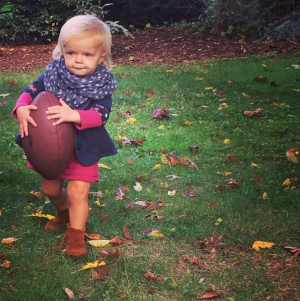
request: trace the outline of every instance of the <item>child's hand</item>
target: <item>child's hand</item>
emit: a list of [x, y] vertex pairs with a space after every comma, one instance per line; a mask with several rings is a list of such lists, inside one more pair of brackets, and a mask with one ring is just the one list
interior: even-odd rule
[[57, 119], [59, 119], [52, 124], [55, 126], [61, 123], [66, 122], [73, 122], [79, 124], [81, 123], [80, 117], [79, 113], [71, 108], [60, 98], [59, 101], [61, 103], [61, 107], [60, 105], [49, 107], [47, 111], [46, 110], [47, 118], [48, 120]]
[[22, 138], [25, 136], [28, 136], [28, 122], [34, 126], [35, 128], [37, 125], [36, 123], [30, 115], [30, 111], [32, 110], [36, 110], [38, 108], [34, 105], [28, 105], [26, 106], [21, 106], [17, 108], [16, 112], [17, 118], [19, 122], [19, 132]]

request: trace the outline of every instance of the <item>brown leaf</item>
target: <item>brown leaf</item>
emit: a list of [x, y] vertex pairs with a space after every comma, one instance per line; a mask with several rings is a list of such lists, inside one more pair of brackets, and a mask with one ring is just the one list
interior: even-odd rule
[[257, 115], [261, 114], [261, 113], [263, 109], [262, 108], [258, 108], [258, 109], [251, 111], [244, 111], [244, 115], [248, 116]]
[[95, 267], [97, 268], [92, 268], [91, 270], [91, 274], [93, 279], [104, 280], [105, 280], [107, 275], [108, 271], [107, 265], [103, 265], [99, 266]]
[[215, 292], [208, 292], [210, 293], [205, 293], [195, 299], [197, 300], [208, 299], [218, 297], [222, 296], [220, 295], [222, 294]]
[[127, 232], [127, 227], [128, 226], [124, 225], [123, 230], [123, 235], [126, 239], [131, 240], [132, 238], [128, 231]]
[[124, 242], [121, 238], [115, 237], [110, 240], [110, 244], [118, 244], [118, 245], [123, 243]]
[[148, 280], [156, 280], [160, 282], [164, 281], [162, 280], [164, 279], [160, 276], [153, 273], [152, 273], [150, 269], [148, 269], [146, 274], [144, 274], [144, 277]]
[[192, 152], [196, 154], [198, 151], [198, 149], [199, 147], [195, 145], [190, 145], [189, 148]]
[[100, 239], [99, 240], [103, 239], [101, 235], [100, 234], [90, 233], [91, 234], [85, 233], [86, 237], [90, 239], [96, 240]]
[[73, 292], [68, 288], [64, 288], [65, 293], [67, 294], [70, 299], [74, 299], [75, 297]]

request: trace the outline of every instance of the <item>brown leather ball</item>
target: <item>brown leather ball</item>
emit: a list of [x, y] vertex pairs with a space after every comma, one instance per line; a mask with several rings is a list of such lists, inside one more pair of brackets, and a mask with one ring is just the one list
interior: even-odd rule
[[37, 110], [32, 110], [30, 114], [37, 124], [37, 128], [28, 123], [28, 136], [25, 136], [22, 140], [24, 150], [28, 160], [36, 171], [44, 178], [50, 180], [57, 179], [63, 172], [68, 165], [74, 150], [74, 127], [73, 123], [65, 122], [56, 126], [52, 126], [56, 119], [48, 120], [45, 111], [51, 106], [60, 105], [58, 98], [49, 92], [42, 92], [32, 102], [37, 108]]

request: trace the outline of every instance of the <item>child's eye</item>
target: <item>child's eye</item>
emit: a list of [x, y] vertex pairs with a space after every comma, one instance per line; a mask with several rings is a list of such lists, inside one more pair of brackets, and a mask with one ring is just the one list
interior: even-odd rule
[[86, 53], [85, 56], [90, 57], [93, 55], [89, 53]]
[[75, 53], [72, 51], [67, 52], [68, 55], [73, 55]]

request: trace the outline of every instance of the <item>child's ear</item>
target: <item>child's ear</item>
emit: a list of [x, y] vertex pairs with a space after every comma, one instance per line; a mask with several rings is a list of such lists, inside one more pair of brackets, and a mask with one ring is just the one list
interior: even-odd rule
[[106, 55], [106, 53], [103, 53], [100, 58], [99, 63], [99, 64], [102, 63]]

